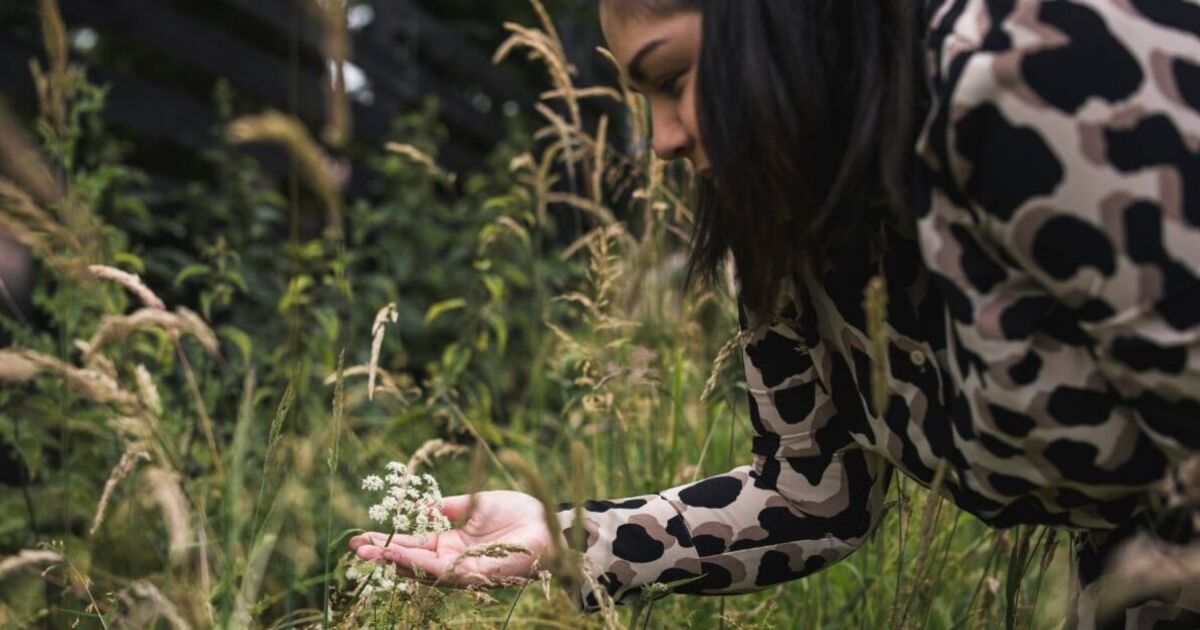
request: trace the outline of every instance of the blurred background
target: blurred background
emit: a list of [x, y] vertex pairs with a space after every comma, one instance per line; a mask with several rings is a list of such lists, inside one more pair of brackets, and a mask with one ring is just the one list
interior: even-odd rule
[[[187, 213], [207, 210], [186, 204], [187, 192], [220, 187], [224, 173], [211, 154], [221, 143], [221, 127], [238, 115], [274, 109], [296, 116], [312, 131], [329, 124], [331, 65], [323, 18], [316, 4], [289, 0], [61, 0], [71, 58], [86, 65], [89, 81], [108, 88], [98, 120], [122, 163], [149, 178], [138, 192], [154, 212], [185, 220]], [[354, 0], [347, 6], [348, 58], [343, 67], [352, 136], [325, 149], [345, 179], [342, 190], [348, 199], [379, 200], [386, 192], [374, 161], [386, 139], [395, 139], [397, 123], [405, 114], [424, 112], [439, 164], [450, 172], [468, 174], [486, 168], [486, 159], [514, 129], [531, 128], [537, 115], [532, 106], [551, 84], [542, 67], [526, 63], [493, 64], [492, 55], [507, 35], [504, 22], [532, 23], [537, 18], [525, 0]], [[37, 0], [0, 0], [0, 96], [24, 127], [33, 131], [39, 101], [29, 67], [30, 59], [46, 60]], [[601, 42], [593, 3], [586, 0], [551, 0], [547, 3], [580, 86], [615, 80], [615, 72], [594, 50]], [[0, 276], [6, 280], [0, 308], [29, 308], [29, 257], [0, 233]], [[252, 157], [266, 184], [287, 195], [290, 171], [285, 151], [255, 144], [238, 151]], [[295, 200], [300, 237], [320, 230], [317, 205], [300, 186]], [[180, 235], [161, 230], [138, 235], [148, 249], [170, 244]], [[590, 122], [614, 104], [590, 102], [584, 114]]]

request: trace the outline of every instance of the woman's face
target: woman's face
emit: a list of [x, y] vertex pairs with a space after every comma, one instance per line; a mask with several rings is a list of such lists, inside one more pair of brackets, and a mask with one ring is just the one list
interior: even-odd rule
[[700, 174], [708, 176], [710, 167], [700, 135], [697, 114], [695, 89], [701, 49], [702, 16], [699, 11], [690, 10], [659, 14], [618, 6], [622, 0], [609, 0], [601, 4], [601, 23], [609, 47], [618, 61], [632, 89], [646, 96], [651, 109], [654, 149], [661, 158], [667, 160], [686, 158]]

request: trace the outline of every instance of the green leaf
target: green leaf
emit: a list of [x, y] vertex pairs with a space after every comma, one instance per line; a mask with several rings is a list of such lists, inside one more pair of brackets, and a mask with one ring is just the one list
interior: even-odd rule
[[233, 326], [226, 325], [218, 328], [218, 335], [235, 346], [239, 351], [246, 365], [250, 365], [252, 356], [253, 344], [251, 337], [243, 331]]
[[455, 298], [437, 303], [431, 306], [427, 312], [424, 319], [425, 324], [427, 325], [432, 323], [445, 313], [465, 308], [467, 304], [466, 300], [462, 298]]
[[359, 528], [351, 528], [339, 532], [329, 543], [327, 549], [327, 553], [333, 553], [336, 549], [348, 536], [356, 534], [365, 533], [366, 530]]
[[113, 257], [114, 264], [119, 267], [128, 268], [138, 274], [145, 274], [145, 265], [143, 260], [137, 255], [127, 252], [116, 252]]
[[199, 263], [192, 263], [183, 268], [176, 276], [174, 280], [174, 284], [177, 288], [191, 278], [205, 275], [211, 272], [211, 268], [207, 264]]

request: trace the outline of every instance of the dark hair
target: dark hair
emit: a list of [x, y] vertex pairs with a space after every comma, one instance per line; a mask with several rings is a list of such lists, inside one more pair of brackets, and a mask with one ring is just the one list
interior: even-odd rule
[[828, 251], [851, 238], [873, 238], [886, 217], [911, 225], [915, 134], [924, 96], [919, 5], [918, 0], [603, 0], [656, 13], [699, 9], [703, 14], [703, 40], [697, 87], [700, 130], [715, 179], [700, 184], [688, 279], [711, 281], [727, 253], [734, 255], [744, 303], [756, 312], [769, 314], [782, 281], [805, 265], [820, 263]]

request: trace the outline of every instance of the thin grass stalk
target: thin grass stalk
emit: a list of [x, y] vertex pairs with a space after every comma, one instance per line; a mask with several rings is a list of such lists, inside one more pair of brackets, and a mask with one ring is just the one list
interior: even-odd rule
[[899, 542], [897, 546], [898, 558], [896, 572], [896, 583], [893, 595], [893, 601], [890, 614], [888, 627], [896, 628], [901, 608], [904, 579], [906, 545], [905, 520], [907, 505], [905, 490], [905, 481], [902, 477], [897, 485], [897, 529]]
[[943, 461], [938, 464], [933, 481], [927, 492], [926, 500], [922, 514], [922, 530], [915, 562], [914, 577], [910, 582], [903, 609], [897, 627], [906, 629], [910, 611], [915, 597], [920, 597], [920, 592], [928, 566], [929, 553], [937, 524], [937, 515], [943, 500], [940, 494], [947, 470], [947, 464]]
[[339, 453], [339, 445], [345, 406], [344, 385], [345, 349], [339, 355], [334, 395], [331, 443], [329, 448], [328, 465], [328, 491], [326, 505], [326, 534], [324, 548], [324, 575], [322, 605], [323, 610], [322, 629], [327, 630], [329, 626], [330, 560], [331, 552], [328, 547], [333, 536], [332, 513]]
[[255, 509], [252, 527], [255, 532], [254, 536], [256, 540], [258, 535], [260, 511], [269, 478], [276, 465], [277, 450], [282, 431], [283, 424], [290, 415], [296, 398], [295, 375], [293, 375], [286, 388], [272, 421], [269, 431], [261, 479], [255, 503]]
[[[246, 522], [242, 515], [241, 502], [244, 489], [245, 473], [251, 439], [250, 433], [254, 417], [254, 405], [257, 388], [256, 370], [250, 368], [243, 379], [242, 394], [229, 455], [230, 459], [230, 473], [227, 479], [224, 501], [226, 526], [225, 559], [221, 583], [224, 588], [233, 588], [237, 571], [237, 560], [240, 555], [242, 530]], [[228, 623], [231, 612], [228, 608], [231, 601], [227, 598], [222, 600], [221, 620]]]
[[1033, 605], [1030, 615], [1030, 625], [1032, 626], [1037, 621], [1037, 610], [1040, 603], [1040, 595], [1043, 579], [1050, 565], [1053, 561], [1057, 545], [1058, 532], [1052, 528], [1048, 527], [1043, 528], [1043, 541], [1042, 560], [1039, 567], [1039, 571], [1035, 583], [1033, 597]]
[[212, 420], [209, 414], [198, 384], [196, 377], [186, 353], [177, 338], [175, 344], [175, 349], [184, 373], [189, 393], [192, 397], [207, 445], [212, 457], [215, 470], [219, 481], [225, 477], [225, 472], [216, 438]]
[[42, 36], [49, 64], [48, 98], [44, 99], [42, 105], [45, 115], [60, 138], [66, 136], [68, 111], [66, 90], [68, 62], [66, 30], [56, 0], [39, 0], [39, 8], [41, 16]]
[[342, 232], [342, 210], [339, 185], [333, 178], [326, 158], [305, 127], [294, 117], [275, 111], [269, 111], [255, 116], [244, 116], [233, 121], [227, 126], [227, 135], [231, 142], [238, 144], [254, 142], [267, 142], [277, 144], [287, 149], [299, 170], [304, 174], [305, 180], [319, 198], [326, 212], [327, 230], [338, 241]]

